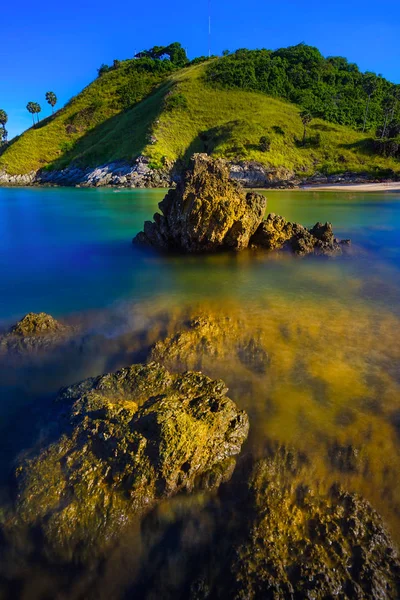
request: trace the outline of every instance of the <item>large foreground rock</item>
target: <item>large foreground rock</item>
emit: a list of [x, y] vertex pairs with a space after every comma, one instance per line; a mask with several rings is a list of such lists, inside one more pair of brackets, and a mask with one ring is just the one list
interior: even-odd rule
[[233, 458], [239, 452], [248, 432], [248, 419], [225, 394], [227, 390], [222, 381], [214, 381], [200, 373], [188, 372], [182, 375], [171, 374], [155, 362], [146, 366], [135, 365], [112, 374], [86, 380], [61, 391], [57, 401], [56, 424], [52, 436], [56, 439], [32, 458], [27, 458], [17, 469], [18, 490], [15, 514], [8, 524], [8, 535], [13, 537], [13, 531], [40, 531], [44, 548], [51, 559], [69, 560], [83, 558], [102, 552], [110, 540], [114, 539], [128, 523], [153, 507], [157, 501], [171, 496], [182, 490], [191, 490], [200, 477], [205, 488], [214, 487], [231, 475], [235, 462]]
[[266, 199], [263, 195], [250, 192], [246, 193], [238, 183], [230, 179], [230, 170], [225, 160], [212, 158], [205, 154], [198, 154], [193, 156], [190, 167], [176, 189], [169, 191], [159, 206], [163, 214], [154, 214], [154, 222], [145, 222], [144, 230], [135, 237], [134, 242], [152, 246], [165, 250], [176, 250], [188, 253], [213, 252], [220, 250], [241, 250], [247, 247], [250, 239], [260, 224], [265, 213]]

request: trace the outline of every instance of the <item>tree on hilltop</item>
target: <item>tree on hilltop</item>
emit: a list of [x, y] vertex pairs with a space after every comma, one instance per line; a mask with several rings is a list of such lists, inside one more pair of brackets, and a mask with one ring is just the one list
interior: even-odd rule
[[37, 121], [39, 124], [39, 114], [41, 111], [41, 107], [39, 103], [34, 103], [34, 107], [35, 109], [34, 111], [37, 116]]
[[0, 126], [0, 147], [6, 144], [7, 143], [7, 139], [8, 133], [4, 126]]
[[48, 103], [52, 108], [52, 114], [54, 114], [54, 106], [56, 105], [57, 101], [57, 97], [55, 93], [50, 91], [48, 92], [46, 92], [45, 98]]
[[34, 102], [28, 102], [27, 106], [26, 107], [29, 113], [30, 112], [32, 114], [33, 124], [34, 126], [35, 124], [34, 116], [36, 113], [37, 117], [37, 122], [39, 122], [39, 118], [38, 115], [41, 111], [41, 107], [38, 103]]
[[28, 103], [26, 107], [29, 113], [32, 114], [33, 124], [34, 126], [35, 124], [34, 115], [36, 111], [35, 108], [35, 103], [33, 102], [28, 102]]
[[4, 109], [0, 109], [0, 127], [1, 125], [0, 131], [1, 137], [3, 142], [6, 142], [8, 133], [6, 129], [5, 130], [5, 126], [8, 121], [8, 116], [5, 110]]
[[151, 49], [142, 51], [136, 54], [134, 58], [150, 58], [154, 60], [159, 60], [165, 58], [167, 55], [171, 63], [177, 67], [181, 67], [185, 66], [188, 62], [188, 60], [185, 49], [181, 45], [179, 42], [174, 42], [167, 46], [155, 46]]

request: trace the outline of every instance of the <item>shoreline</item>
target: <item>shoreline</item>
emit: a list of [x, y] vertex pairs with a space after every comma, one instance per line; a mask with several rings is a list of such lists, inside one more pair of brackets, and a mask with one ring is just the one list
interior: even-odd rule
[[[390, 182], [355, 184], [340, 183], [327, 185], [321, 184], [300, 185], [291, 187], [276, 186], [278, 187], [265, 187], [243, 186], [244, 189], [268, 192], [287, 191], [293, 192], [306, 191], [359, 192], [375, 192], [400, 193], [400, 181], [398, 182]], [[167, 191], [175, 186], [161, 186], [131, 187], [120, 185], [103, 185], [99, 186], [93, 185], [59, 185], [55, 184], [51, 185], [44, 183], [22, 184], [0, 184], [0, 189], [23, 188], [28, 189], [37, 188], [58, 189], [56, 188], [83, 189], [107, 189], [117, 191], [129, 191], [149, 189], [156, 190], [164, 190]]]
[[387, 192], [396, 192], [400, 193], [400, 181], [396, 182], [365, 183], [353, 184], [342, 183], [326, 185], [326, 184], [300, 186], [296, 189], [304, 191], [331, 191], [374, 192], [384, 191]]

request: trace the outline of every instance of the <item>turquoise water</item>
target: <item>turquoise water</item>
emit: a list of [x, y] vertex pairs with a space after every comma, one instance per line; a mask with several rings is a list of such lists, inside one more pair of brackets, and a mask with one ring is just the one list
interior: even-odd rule
[[[165, 192], [160, 190], [114, 191], [110, 189], [0, 189], [0, 325], [6, 326], [31, 311], [44, 311], [82, 326], [82, 340], [61, 358], [43, 355], [43, 362], [0, 363], [0, 522], [3, 504], [10, 505], [13, 494], [10, 476], [19, 453], [34, 446], [59, 386], [149, 359], [156, 342], [167, 349], [161, 359], [171, 370], [200, 369], [212, 377], [220, 377], [228, 384], [230, 397], [249, 414], [250, 434], [243, 451], [260, 454], [268, 443], [285, 444], [311, 457], [310, 482], [330, 485], [337, 480], [349, 490], [362, 494], [383, 517], [392, 536], [400, 542], [400, 315], [400, 194], [268, 191], [268, 210], [311, 227], [316, 221], [332, 221], [337, 237], [352, 238], [354, 253], [334, 260], [250, 252], [212, 256], [164, 256], [132, 246], [131, 239], [152, 216]], [[139, 567], [151, 569], [151, 550], [154, 539], [162, 539], [165, 528], [185, 514], [178, 498], [164, 503], [165, 520], [155, 518], [153, 535], [146, 534], [146, 522], [140, 532], [129, 532], [101, 565], [93, 564], [74, 570], [74, 561], [55, 570], [51, 556], [48, 564], [29, 552], [29, 540], [20, 540], [16, 550], [3, 552], [0, 531], [0, 598], [4, 579], [11, 596], [35, 600], [46, 598], [125, 598]], [[331, 461], [332, 448], [353, 449], [361, 462], [349, 468]], [[199, 529], [209, 527], [209, 516], [193, 499]], [[250, 344], [259, 360], [257, 367], [243, 360], [243, 349]], [[193, 318], [206, 325], [193, 331], [187, 326]], [[174, 347], [175, 333], [179, 333], [180, 351]]]
[[[164, 194], [161, 190], [118, 191], [99, 189], [2, 189], [0, 195], [0, 321], [11, 321], [30, 311], [45, 311], [57, 316], [106, 307], [120, 300], [144, 300], [159, 295], [188, 295], [192, 297], [228, 293], [234, 296], [253, 296], [263, 286], [289, 291], [294, 277], [299, 291], [305, 287], [314, 286], [312, 261], [276, 261], [266, 257], [264, 261], [246, 262], [242, 257], [192, 258], [157, 257], [133, 247], [130, 240], [141, 228], [144, 221], [151, 218]], [[371, 277], [383, 269], [390, 269], [383, 280], [392, 287], [398, 283], [398, 270], [400, 255], [400, 194], [355, 194], [327, 192], [274, 192], [268, 192], [268, 210], [308, 225], [327, 220], [332, 221], [337, 235], [350, 238], [368, 253], [349, 263], [343, 262], [339, 268], [344, 278], [361, 275]], [[322, 262], [315, 268], [337, 272], [338, 264]]]

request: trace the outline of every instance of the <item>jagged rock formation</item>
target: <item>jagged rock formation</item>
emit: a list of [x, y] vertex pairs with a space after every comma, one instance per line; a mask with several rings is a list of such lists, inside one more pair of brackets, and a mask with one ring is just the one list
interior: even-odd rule
[[[132, 597], [152, 598], [156, 597], [198, 600], [225, 599], [282, 600], [336, 598], [395, 600], [400, 595], [400, 562], [396, 549], [379, 516], [365, 500], [335, 485], [326, 489], [312, 478], [312, 467], [307, 456], [285, 447], [272, 449], [266, 458], [245, 460], [236, 471], [232, 480], [220, 490], [219, 499], [210, 501], [202, 516], [204, 524], [213, 515], [215, 527], [189, 541], [189, 532], [198, 529], [199, 516], [195, 514], [174, 524], [174, 539], [186, 540], [185, 551], [168, 546], [169, 535], [167, 531], [152, 554], [158, 572], [155, 578], [152, 565], [146, 566], [139, 585], [132, 590]], [[186, 573], [178, 582], [174, 572]]]
[[235, 463], [234, 458], [248, 434], [248, 419], [226, 395], [227, 389], [221, 380], [214, 381], [200, 373], [188, 372], [182, 375], [171, 374], [155, 362], [146, 366], [134, 365], [114, 373], [86, 380], [61, 391], [56, 403], [55, 430], [49, 433], [55, 441], [21, 464], [17, 470], [18, 491], [15, 514], [6, 527], [8, 538], [20, 530], [40, 530], [48, 557], [63, 560], [86, 558], [102, 552], [110, 541], [116, 538], [124, 527], [136, 517], [151, 509], [157, 501], [171, 496], [182, 490], [191, 490], [201, 476], [207, 488], [215, 487], [231, 475]]
[[266, 198], [262, 195], [250, 192], [246, 194], [240, 185], [230, 179], [230, 170], [225, 160], [212, 158], [205, 154], [195, 154], [192, 159], [190, 167], [176, 189], [169, 192], [159, 206], [163, 214], [155, 213], [153, 222], [145, 222], [144, 230], [135, 237], [134, 242], [152, 246], [165, 250], [176, 250], [188, 253], [213, 252], [220, 250], [241, 250], [247, 247], [250, 239], [261, 222], [266, 208]]
[[349, 244], [348, 240], [341, 242], [335, 238], [330, 223], [323, 224], [318, 223], [311, 229], [307, 229], [300, 224], [287, 222], [284, 218], [271, 213], [266, 220], [262, 221], [266, 206], [266, 198], [262, 195], [251, 192], [246, 194], [240, 184], [231, 178], [227, 162], [221, 159], [214, 159], [205, 154], [193, 155], [191, 166], [176, 189], [170, 191], [159, 205], [162, 215], [155, 213], [153, 222], [145, 222], [143, 231], [134, 238], [134, 243], [151, 246], [166, 251], [179, 251], [187, 253], [203, 253], [221, 250], [242, 250], [250, 246], [254, 248], [260, 247], [270, 250], [288, 249], [297, 255], [316, 254], [323, 254], [332, 256], [341, 254], [344, 246]]
[[52, 316], [42, 312], [43, 313], [28, 313], [6, 333], [0, 337], [0, 352], [10, 352], [20, 354], [47, 350], [54, 346], [67, 340], [75, 331], [72, 327], [65, 325], [56, 320]]
[[288, 221], [283, 217], [270, 213], [267, 218], [260, 225], [250, 242], [253, 247], [259, 247], [271, 250], [289, 249], [294, 253], [301, 256], [309, 254], [340, 255], [346, 247], [350, 246], [350, 240], [338, 240], [334, 235], [331, 223], [316, 223], [313, 228], [308, 229], [297, 223], [292, 223]]

